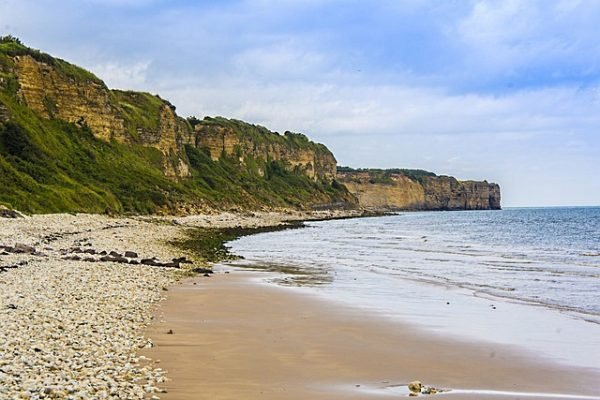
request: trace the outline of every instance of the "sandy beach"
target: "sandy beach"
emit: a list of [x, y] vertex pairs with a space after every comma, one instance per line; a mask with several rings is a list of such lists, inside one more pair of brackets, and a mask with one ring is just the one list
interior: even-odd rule
[[[152, 320], [155, 306], [166, 294], [169, 287], [186, 275], [185, 269], [206, 265], [198, 257], [173, 247], [169, 242], [186, 238], [189, 228], [254, 227], [278, 225], [285, 220], [331, 217], [331, 213], [316, 213], [309, 216], [294, 212], [237, 214], [225, 213], [186, 217], [147, 217], [115, 218], [97, 215], [77, 214], [38, 215], [24, 218], [0, 218], [0, 398], [48, 398], [67, 399], [114, 398], [151, 398], [164, 378], [164, 371], [139, 359], [135, 351], [152, 344], [151, 338], [143, 337], [143, 330]], [[191, 264], [174, 262], [183, 257]]]
[[[408, 396], [405, 384], [416, 379], [435, 388], [447, 388], [453, 391], [436, 395], [452, 398], [521, 398], [459, 391], [479, 389], [525, 393], [557, 393], [593, 396], [598, 393], [597, 372], [580, 369], [563, 368], [506, 346], [461, 342], [430, 334], [406, 324], [394, 323], [353, 308], [298, 294], [293, 290], [263, 283], [264, 272], [220, 271], [209, 277], [201, 275], [190, 278], [184, 269], [205, 264], [194, 255], [168, 244], [186, 238], [191, 227], [254, 227], [280, 225], [283, 221], [337, 217], [341, 213], [273, 213], [219, 214], [185, 217], [144, 217], [114, 218], [96, 215], [45, 215], [0, 221], [0, 398], [42, 399], [136, 398], [143, 399], [330, 399], [396, 397]], [[194, 263], [173, 268], [164, 266], [184, 257]], [[143, 265], [144, 259], [163, 266]]]
[[[160, 362], [160, 366], [169, 372], [162, 399], [358, 399], [395, 398], [407, 396], [406, 383], [419, 380], [436, 388], [450, 388], [454, 391], [435, 395], [455, 399], [560, 398], [558, 394], [588, 396], [598, 395], [597, 372], [559, 367], [507, 346], [461, 342], [431, 335], [408, 325], [385, 320], [353, 308], [327, 303], [320, 299], [300, 295], [292, 290], [266, 284], [260, 280], [261, 272], [233, 271], [219, 274], [209, 279], [195, 278], [171, 288], [167, 299], [158, 309], [156, 322], [148, 328], [147, 335], [152, 337], [156, 346], [142, 351], [144, 355]], [[507, 394], [467, 393], [459, 389], [503, 391]], [[547, 396], [536, 396], [531, 393], [543, 393]]]

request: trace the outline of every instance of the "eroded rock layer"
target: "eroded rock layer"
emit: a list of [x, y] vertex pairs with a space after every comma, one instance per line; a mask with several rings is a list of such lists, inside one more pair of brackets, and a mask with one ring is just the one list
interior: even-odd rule
[[84, 71], [61, 61], [50, 64], [37, 60], [29, 54], [14, 57], [14, 70], [18, 83], [18, 97], [21, 102], [45, 118], [56, 118], [88, 127], [97, 138], [107, 141], [114, 140], [125, 143], [136, 143], [159, 149], [163, 155], [163, 167], [165, 175], [173, 178], [190, 176], [188, 161], [185, 156], [184, 145], [189, 144], [208, 149], [213, 160], [218, 160], [222, 155], [237, 157], [242, 164], [248, 157], [265, 161], [281, 161], [285, 168], [301, 172], [314, 180], [321, 179], [332, 181], [335, 177], [336, 161], [331, 152], [324, 146], [310, 142], [304, 135], [286, 132], [283, 136], [261, 127], [222, 118], [211, 118], [203, 120], [193, 129], [186, 120], [177, 116], [174, 106], [157, 96], [138, 92], [111, 90], [99, 79]]
[[193, 212], [210, 208], [303, 208], [356, 207], [357, 201], [343, 186], [335, 185], [336, 160], [325, 146], [312, 142], [305, 135], [288, 132], [282, 135], [259, 126], [223, 118], [180, 118], [171, 103], [154, 94], [109, 89], [104, 82], [93, 74], [65, 61], [25, 46], [17, 38], [0, 36], [0, 183], [4, 189], [0, 194], [0, 203], [30, 212], [84, 211], [91, 212]]
[[499, 185], [485, 181], [460, 181], [452, 177], [444, 176], [437, 176], [431, 173], [415, 175], [410, 173], [394, 172], [375, 170], [360, 170], [356, 171], [340, 170], [338, 174], [338, 180], [346, 186], [358, 199], [361, 206], [366, 208], [380, 210], [493, 210], [501, 208], [501, 197]]
[[[262, 163], [280, 161], [285, 169], [299, 171], [314, 180], [320, 179], [330, 182], [335, 179], [337, 161], [331, 152], [323, 145], [311, 142], [305, 135], [287, 132], [282, 135], [272, 132], [265, 128], [235, 120], [230, 120], [223, 118], [206, 118], [195, 126], [196, 140], [196, 146], [207, 150], [213, 160], [217, 160], [222, 156], [235, 158], [244, 165], [258, 161]], [[263, 166], [257, 165], [259, 174], [264, 175], [265, 171]]]

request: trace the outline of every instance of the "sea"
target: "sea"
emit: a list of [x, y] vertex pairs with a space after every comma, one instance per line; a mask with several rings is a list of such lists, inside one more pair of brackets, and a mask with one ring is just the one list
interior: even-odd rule
[[553, 362], [600, 370], [600, 207], [574, 207], [570, 208], [508, 208], [496, 211], [406, 212], [388, 216], [312, 222], [307, 222], [303, 228], [245, 236], [229, 243], [232, 252], [244, 258], [228, 263], [228, 267], [257, 269], [271, 271], [263, 278], [267, 282], [354, 307], [411, 325], [430, 333], [463, 340], [485, 342], [492, 346], [505, 345]]

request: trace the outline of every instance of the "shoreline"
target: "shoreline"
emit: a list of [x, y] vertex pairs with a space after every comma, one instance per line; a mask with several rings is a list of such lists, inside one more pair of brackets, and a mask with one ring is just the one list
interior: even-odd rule
[[155, 348], [140, 351], [144, 356], [160, 361], [159, 365], [169, 372], [162, 399], [225, 399], [229, 398], [296, 399], [340, 399], [351, 398], [372, 399], [407, 395], [406, 383], [419, 380], [436, 388], [453, 390], [439, 395], [450, 398], [506, 399], [507, 393], [530, 398], [549, 398], [544, 395], [598, 398], [597, 372], [585, 369], [559, 366], [508, 346], [498, 346], [483, 342], [469, 342], [432, 334], [399, 321], [391, 321], [355, 308], [326, 301], [321, 298], [265, 283], [265, 272], [226, 269], [209, 279], [190, 278], [169, 290], [168, 299], [159, 305], [154, 323], [148, 327], [147, 334], [154, 338]]
[[[472, 219], [458, 214], [439, 217], [425, 213], [407, 222], [407, 215], [344, 222], [306, 223], [310, 228], [302, 231], [274, 233], [242, 238], [230, 244], [232, 251], [246, 258], [229, 264], [259, 269], [290, 271], [292, 275], [271, 279], [278, 284], [295, 287], [301, 292], [315, 293], [326, 299], [359, 307], [369, 312], [385, 315], [443, 335], [517, 346], [551, 361], [574, 367], [595, 368], [600, 372], [600, 326], [587, 315], [568, 312], [552, 304], [577, 304], [576, 299], [582, 299], [580, 308], [597, 309], [597, 301], [592, 297], [595, 274], [594, 268], [584, 268], [566, 263], [564, 269], [558, 261], [548, 265], [536, 258], [537, 254], [517, 247], [507, 252], [469, 241], [466, 234], [450, 235], [449, 242], [443, 242], [441, 233], [433, 229], [430, 234], [419, 228], [419, 221], [428, 226], [436, 221], [451, 219], [455, 223]], [[535, 307], [519, 298], [537, 297], [531, 294], [538, 294], [541, 301], [556, 293], [555, 300]], [[573, 297], [566, 297], [569, 284], [573, 287]], [[578, 290], [574, 282], [582, 282]], [[565, 290], [555, 292], [555, 286]], [[528, 256], [520, 257], [521, 251]]]
[[[257, 283], [267, 272], [229, 271], [207, 277], [196, 274], [191, 279], [188, 267], [206, 267], [213, 259], [193, 254], [198, 249], [175, 247], [174, 243], [190, 240], [190, 230], [227, 233], [248, 229], [262, 230], [296, 221], [356, 217], [355, 212], [267, 213], [256, 212], [240, 214], [225, 213], [184, 217], [113, 217], [85, 214], [40, 215], [21, 219], [0, 219], [0, 245], [11, 248], [18, 245], [30, 246], [35, 252], [0, 252], [0, 396], [8, 396], [84, 399], [95, 396], [178, 399], [178, 390], [195, 387], [194, 398], [205, 396], [210, 367], [215, 365], [210, 355], [196, 353], [209, 337], [200, 329], [185, 346], [181, 346], [182, 328], [171, 320], [174, 316], [182, 326], [212, 317], [216, 322], [229, 312], [240, 313], [234, 306], [246, 307], [244, 322], [259, 321], [272, 311], [252, 304], [256, 300], [279, 308], [279, 319], [294, 324], [293, 311], [317, 319], [307, 340], [296, 334], [296, 341], [281, 348], [281, 354], [287, 354], [288, 375], [280, 374], [278, 363], [265, 364], [283, 384], [292, 384], [295, 393], [286, 392], [284, 398], [306, 398], [305, 383], [315, 378], [305, 374], [306, 380], [288, 381], [303, 376], [304, 372], [330, 358], [318, 355], [338, 346], [330, 360], [340, 363], [333, 369], [315, 368], [331, 379], [308, 394], [311, 399], [372, 398], [398, 394], [394, 383], [417, 379], [435, 387], [491, 389], [495, 380], [470, 367], [460, 373], [471, 377], [471, 383], [480, 383], [486, 386], [461, 385], [455, 381], [440, 379], [446, 371], [456, 377], [454, 361], [447, 358], [442, 364], [435, 357], [424, 363], [422, 352], [395, 353], [399, 361], [379, 373], [386, 378], [380, 380], [374, 371], [382, 363], [373, 361], [373, 374], [363, 377], [362, 361], [355, 359], [344, 362], [347, 353], [360, 353], [367, 361], [373, 353], [389, 360], [391, 349], [411, 343], [415, 346], [435, 347], [435, 354], [461, 355], [459, 365], [469, 364], [464, 354], [475, 354], [482, 363], [491, 358], [483, 343], [471, 344], [433, 338], [404, 324], [391, 325], [365, 312], [294, 293], [288, 289]], [[530, 374], [551, 374], [553, 393], [591, 393], [589, 371], [559, 368], [549, 363], [517, 354], [518, 369], [507, 356], [494, 355], [494, 363], [503, 358], [504, 365], [485, 367], [520, 383]], [[237, 360], [257, 356], [272, 348], [268, 344], [244, 346], [249, 330], [231, 318], [226, 327], [231, 334], [229, 343], [215, 337], [210, 347], [221, 346], [222, 354], [229, 354], [231, 364], [222, 371], [226, 379], [241, 380], [253, 367], [240, 371]], [[99, 260], [99, 254], [92, 263], [84, 249], [137, 253], [129, 262], [151, 257], [166, 264], [172, 259], [188, 257], [194, 264], [177, 269]], [[358, 345], [347, 339], [343, 348], [331, 337], [323, 339], [320, 350], [301, 354], [297, 361], [290, 355], [306, 343], [318, 345], [323, 330], [342, 335], [352, 334]], [[220, 386], [211, 384], [211, 399], [228, 398], [229, 382], [223, 379]], [[262, 385], [262, 392], [244, 398], [264, 398], [264, 391], [273, 389], [267, 375], [267, 381], [246, 382], [253, 388]], [[443, 393], [454, 398], [497, 398], [492, 394], [455, 394]], [[181, 354], [194, 357], [190, 367], [179, 374]], [[409, 366], [419, 365], [420, 370], [402, 375], [396, 371], [406, 371], [406, 359]], [[357, 372], [343, 379], [338, 370], [339, 365], [344, 370]], [[165, 315], [171, 327], [166, 330], [160, 311], [169, 310]], [[507, 383], [496, 386], [509, 392], [515, 385]], [[534, 391], [541, 388], [529, 382], [522, 387]], [[217, 235], [210, 245], [220, 244], [224, 248], [221, 236]], [[421, 373], [430, 369], [434, 364], [437, 375]], [[365, 321], [369, 321], [369, 332], [361, 331]], [[199, 373], [194, 367], [201, 365], [209, 371]], [[297, 326], [291, 332], [303, 332], [304, 326]], [[387, 338], [387, 347], [380, 343], [382, 335]], [[269, 329], [255, 323], [252, 329]], [[186, 290], [195, 296], [179, 296]], [[231, 354], [232, 349], [243, 350], [240, 354]], [[311, 359], [318, 364], [302, 364]], [[283, 398], [279, 391], [272, 398]], [[69, 252], [78, 247], [82, 253]]]

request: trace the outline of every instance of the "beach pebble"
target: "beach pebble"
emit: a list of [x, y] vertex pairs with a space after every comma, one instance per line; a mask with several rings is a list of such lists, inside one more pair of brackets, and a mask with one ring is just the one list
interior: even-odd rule
[[[152, 345], [152, 341], [140, 336], [141, 329], [151, 322], [153, 306], [162, 297], [162, 288], [172, 284], [176, 278], [169, 270], [110, 263], [93, 263], [71, 260], [62, 260], [57, 252], [56, 257], [45, 260], [30, 260], [29, 264], [4, 274], [0, 295], [0, 316], [0, 398], [63, 399], [144, 398], [144, 393], [159, 392], [157, 377], [162, 376], [164, 371], [155, 371], [152, 367], [140, 368], [135, 353], [138, 348]], [[148, 382], [147, 391], [142, 386], [142, 382]]]
[[14, 253], [21, 253], [32, 254], [36, 252], [35, 248], [26, 244], [18, 243], [16, 244], [15, 244], [11, 251]]
[[413, 381], [408, 384], [408, 388], [411, 393], [420, 393], [422, 388], [422, 383], [419, 381]]

